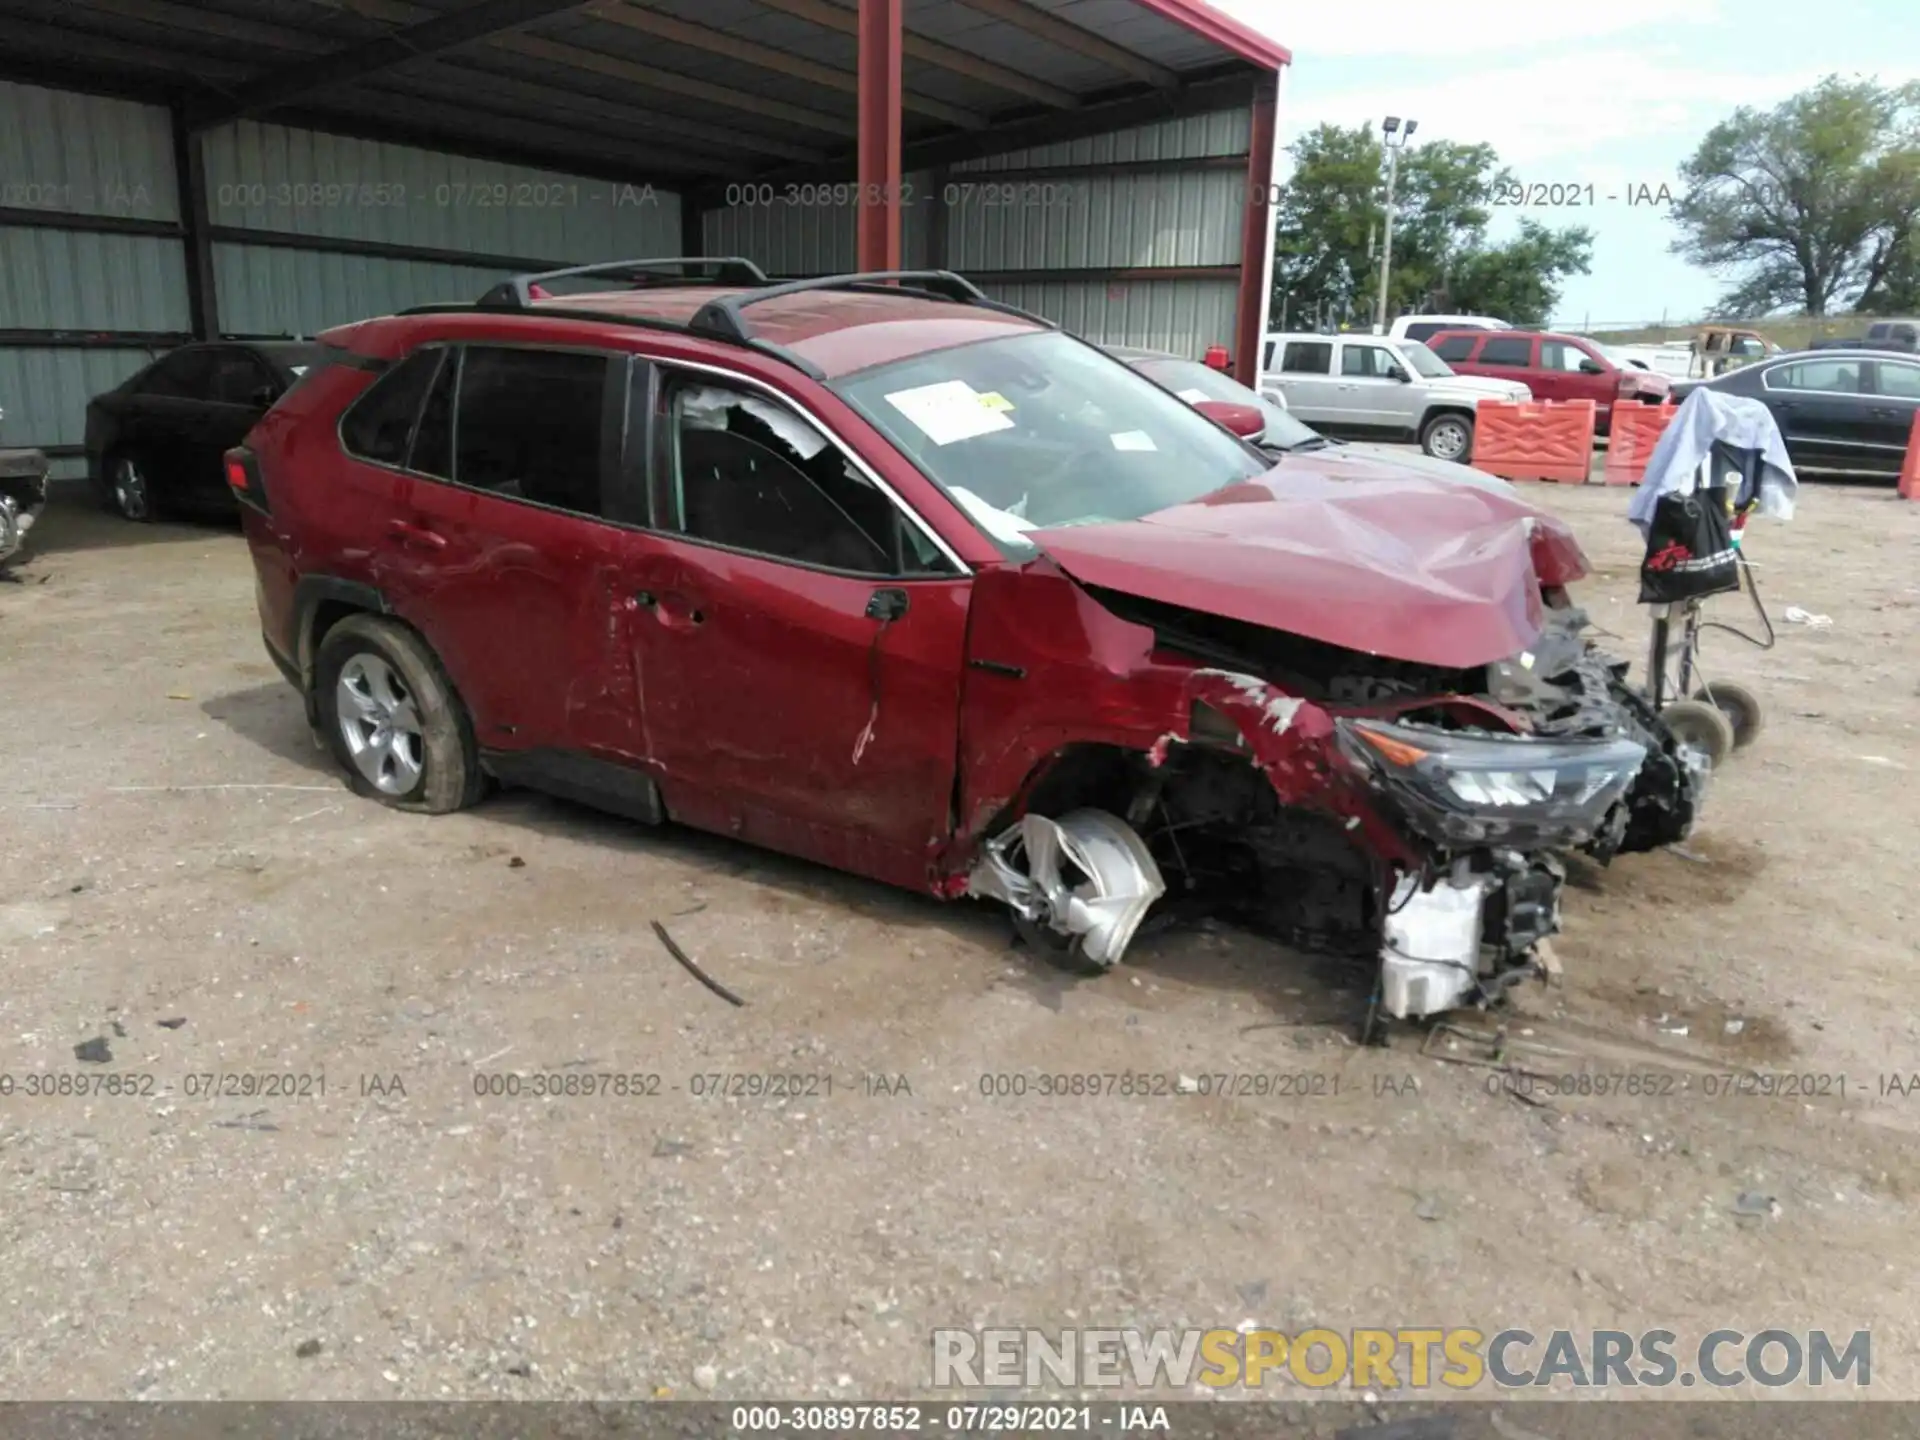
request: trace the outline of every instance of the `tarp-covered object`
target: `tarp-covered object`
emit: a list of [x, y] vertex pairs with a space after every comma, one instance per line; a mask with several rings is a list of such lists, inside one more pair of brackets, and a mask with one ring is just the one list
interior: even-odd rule
[[1750, 502], [1757, 501], [1759, 514], [1784, 520], [1792, 517], [1797, 496], [1798, 481], [1775, 419], [1763, 402], [1701, 386], [1687, 396], [1653, 450], [1629, 509], [1629, 518], [1645, 535], [1661, 495], [1689, 495], [1697, 486], [1718, 484], [1718, 477], [1702, 474], [1703, 463], [1710, 459], [1715, 442], [1755, 452], [1757, 459], [1750, 477], [1733, 499], [1735, 511], [1744, 512]]

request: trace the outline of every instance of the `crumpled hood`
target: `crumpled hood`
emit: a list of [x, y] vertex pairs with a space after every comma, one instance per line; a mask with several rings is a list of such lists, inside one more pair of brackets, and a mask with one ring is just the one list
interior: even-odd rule
[[1565, 585], [1587, 573], [1587, 560], [1568, 527], [1513, 496], [1419, 476], [1385, 463], [1371, 468], [1343, 458], [1337, 479], [1307, 454], [1290, 458], [1262, 477], [1132, 521], [1036, 530], [1028, 534], [1063, 570], [1085, 584], [1237, 619], [1366, 653], [1455, 669], [1488, 664], [1528, 649], [1541, 631], [1540, 585]]

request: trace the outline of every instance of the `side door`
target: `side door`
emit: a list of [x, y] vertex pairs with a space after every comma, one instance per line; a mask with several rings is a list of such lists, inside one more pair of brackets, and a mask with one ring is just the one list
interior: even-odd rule
[[1874, 448], [1873, 468], [1895, 474], [1900, 472], [1910, 442], [1916, 412], [1920, 410], [1920, 361], [1882, 357], [1872, 363], [1869, 387], [1871, 398], [1862, 438]]
[[745, 375], [705, 367], [661, 365], [651, 403], [654, 531], [620, 538], [621, 621], [640, 694], [638, 739], [673, 815], [696, 825], [917, 889], [927, 885], [932, 852], [951, 831], [970, 574], [846, 443], [780, 393]]
[[1391, 346], [1373, 341], [1345, 339], [1340, 346], [1340, 395], [1349, 407], [1355, 423], [1375, 432], [1411, 432], [1418, 428], [1421, 398], [1401, 357]]
[[[1558, 401], [1588, 399], [1594, 401], [1598, 420], [1608, 420], [1616, 396], [1617, 378], [1582, 347], [1568, 340], [1542, 338], [1539, 342], [1539, 365], [1529, 382], [1537, 399]], [[1588, 373], [1587, 366], [1596, 367], [1598, 373]]]
[[[482, 749], [536, 756], [561, 754], [575, 747], [575, 716], [602, 696], [608, 619], [609, 527], [601, 522], [618, 461], [618, 416], [624, 413], [627, 357], [596, 350], [476, 343], [438, 347], [439, 359], [387, 495], [381, 498], [372, 573], [392, 608], [427, 637], [464, 699]], [[342, 436], [354, 448], [351, 409]]]
[[1564, 398], [1543, 393], [1536, 385], [1542, 378], [1537, 372], [1536, 338], [1529, 335], [1490, 334], [1481, 343], [1468, 373], [1526, 384], [1533, 392], [1536, 399]]
[[1352, 421], [1340, 408], [1334, 369], [1335, 340], [1329, 339], [1290, 339], [1278, 342], [1278, 364], [1272, 375], [1292, 412], [1300, 419], [1312, 425], [1337, 428]]
[[1797, 360], [1769, 367], [1760, 375], [1761, 395], [1773, 412], [1794, 464], [1817, 468], [1849, 470], [1873, 469], [1866, 429], [1865, 372], [1869, 362], [1856, 358]]

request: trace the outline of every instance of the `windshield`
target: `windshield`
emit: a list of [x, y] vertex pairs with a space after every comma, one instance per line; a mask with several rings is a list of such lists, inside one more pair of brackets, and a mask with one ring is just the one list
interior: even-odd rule
[[1197, 361], [1158, 357], [1132, 362], [1138, 370], [1188, 403], [1211, 400], [1258, 407], [1266, 419], [1266, 427], [1256, 443], [1275, 449], [1290, 449], [1322, 438], [1288, 412], [1284, 405]]
[[1403, 340], [1398, 343], [1398, 348], [1416, 375], [1425, 378], [1442, 378], [1455, 375], [1450, 366], [1425, 344], [1418, 341]]
[[996, 540], [1012, 548], [1032, 545], [1021, 537], [1035, 529], [1138, 518], [1264, 473], [1269, 464], [1255, 451], [1122, 363], [1063, 333], [1050, 330], [954, 347], [854, 373], [833, 386]]

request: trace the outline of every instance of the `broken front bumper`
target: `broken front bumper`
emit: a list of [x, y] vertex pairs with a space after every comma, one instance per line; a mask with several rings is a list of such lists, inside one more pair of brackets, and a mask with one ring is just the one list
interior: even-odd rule
[[1396, 1018], [1421, 1018], [1495, 996], [1516, 980], [1537, 971], [1533, 948], [1558, 931], [1562, 871], [1551, 858], [1507, 852], [1460, 859], [1449, 873], [1424, 889], [1418, 876], [1402, 876], [1391, 893], [1382, 940], [1379, 999], [1382, 1010]]

